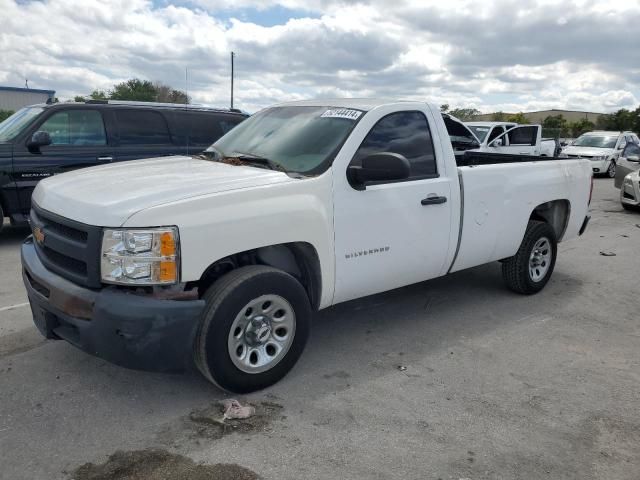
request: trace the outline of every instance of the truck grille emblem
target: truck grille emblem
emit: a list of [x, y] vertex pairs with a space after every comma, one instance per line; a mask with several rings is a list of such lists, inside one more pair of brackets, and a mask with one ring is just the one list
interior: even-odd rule
[[34, 226], [33, 231], [33, 235], [35, 239], [38, 244], [43, 245], [45, 239], [45, 235], [41, 228], [37, 226]]

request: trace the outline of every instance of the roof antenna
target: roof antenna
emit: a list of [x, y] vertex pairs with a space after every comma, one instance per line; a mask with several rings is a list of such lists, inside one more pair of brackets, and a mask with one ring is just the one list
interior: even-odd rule
[[[188, 67], [185, 67], [185, 111], [189, 110], [188, 109], [189, 96], [188, 95], [189, 88], [188, 79]], [[186, 155], [189, 156], [189, 145], [191, 129], [191, 123], [187, 118], [187, 125], [186, 148]]]

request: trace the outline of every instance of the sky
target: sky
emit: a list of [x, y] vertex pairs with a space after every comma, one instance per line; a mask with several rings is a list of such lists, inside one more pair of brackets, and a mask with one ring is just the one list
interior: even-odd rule
[[640, 0], [445, 0], [340, 0], [40, 0], [0, 0], [0, 86], [24, 86], [26, 77], [31, 88], [54, 89], [62, 101], [136, 77], [165, 83], [188, 92], [193, 102], [228, 107], [230, 90], [230, 51], [235, 51], [235, 106], [251, 112], [278, 102], [308, 98], [377, 97], [418, 100], [489, 112], [497, 111], [514, 112], [553, 108], [608, 112], [640, 105]]

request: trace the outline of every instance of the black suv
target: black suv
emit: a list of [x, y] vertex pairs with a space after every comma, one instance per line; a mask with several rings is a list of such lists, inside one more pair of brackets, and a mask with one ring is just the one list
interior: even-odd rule
[[84, 103], [60, 103], [25, 107], [0, 124], [0, 230], [4, 216], [8, 216], [13, 224], [25, 223], [28, 219], [31, 195], [38, 181], [49, 176], [80, 168], [113, 162], [173, 155], [199, 153], [248, 116], [240, 111], [207, 108], [202, 106], [138, 102], [88, 101]]

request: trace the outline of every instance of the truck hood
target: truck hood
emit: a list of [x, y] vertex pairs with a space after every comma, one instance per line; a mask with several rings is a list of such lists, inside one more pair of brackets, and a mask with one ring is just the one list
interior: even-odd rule
[[86, 224], [102, 226], [121, 226], [131, 215], [148, 208], [193, 197], [235, 190], [296, 181], [284, 173], [255, 167], [230, 165], [184, 156], [175, 156], [125, 162], [83, 169], [51, 177], [40, 182], [33, 193], [33, 201], [42, 208], [54, 213]]
[[614, 149], [606, 148], [583, 147], [577, 146], [566, 146], [562, 152], [569, 155], [579, 155], [587, 157], [604, 156], [609, 156], [614, 153]]

